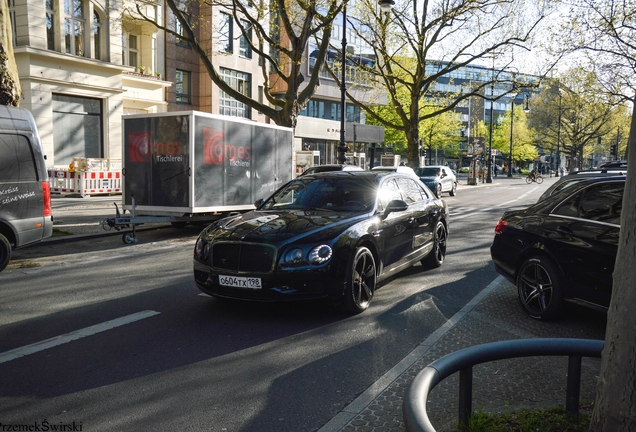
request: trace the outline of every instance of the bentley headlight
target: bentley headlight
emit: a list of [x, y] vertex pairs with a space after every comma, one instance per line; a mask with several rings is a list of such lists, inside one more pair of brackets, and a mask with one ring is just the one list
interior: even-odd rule
[[195, 254], [199, 257], [201, 257], [203, 252], [204, 247], [204, 243], [205, 243], [201, 237], [199, 237], [196, 242], [195, 247]]
[[199, 237], [196, 242], [195, 247], [195, 254], [204, 261], [208, 259], [210, 255], [211, 246], [210, 244], [205, 242], [202, 237]]
[[317, 265], [322, 264], [326, 262], [331, 258], [332, 254], [332, 250], [330, 246], [326, 245], [322, 245], [315, 247], [310, 251], [309, 256], [309, 260], [310, 264]]
[[302, 249], [298, 248], [294, 248], [287, 252], [285, 256], [285, 263], [288, 264], [298, 264], [303, 262], [304, 260], [304, 253]]

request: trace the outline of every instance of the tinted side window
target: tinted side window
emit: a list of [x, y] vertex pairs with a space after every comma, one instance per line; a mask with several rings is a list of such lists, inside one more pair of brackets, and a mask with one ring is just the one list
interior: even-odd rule
[[420, 202], [424, 199], [421, 189], [414, 180], [405, 178], [401, 178], [397, 180], [404, 197], [405, 201], [409, 204]]
[[624, 182], [614, 182], [610, 183], [597, 184], [577, 193], [570, 197], [554, 210], [553, 214], [576, 217], [580, 217], [586, 219], [618, 224], [620, 223], [620, 215], [622, 207], [622, 200], [624, 188]]
[[30, 144], [27, 138], [21, 135], [11, 134], [0, 134], [0, 181], [25, 182], [38, 180], [36, 167]]
[[569, 197], [551, 213], [564, 216], [578, 217], [579, 204], [582, 193], [583, 192], [579, 192]]
[[618, 224], [620, 223], [620, 215], [622, 207], [622, 203], [624, 187], [624, 183], [607, 183], [593, 186], [585, 190], [580, 206], [580, 217], [592, 220]]

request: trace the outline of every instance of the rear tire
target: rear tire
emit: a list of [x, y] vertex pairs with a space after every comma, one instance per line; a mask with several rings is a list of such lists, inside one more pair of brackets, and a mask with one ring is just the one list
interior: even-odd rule
[[10, 244], [8, 240], [4, 235], [0, 234], [0, 272], [4, 270], [7, 266], [11, 258], [12, 249]]
[[349, 263], [349, 267], [346, 274], [345, 296], [338, 308], [352, 314], [357, 314], [362, 312], [368, 308], [373, 297], [376, 287], [377, 275], [375, 261], [373, 255], [369, 249], [365, 247], [359, 247], [355, 252]]
[[521, 304], [530, 317], [540, 320], [548, 320], [557, 317], [561, 311], [563, 300], [563, 286], [558, 268], [549, 258], [542, 256], [536, 256], [525, 261], [520, 268], [517, 280], [518, 297]]
[[457, 187], [457, 183], [455, 181], [455, 184], [454, 182], [451, 190], [449, 194], [451, 195], [449, 196], [456, 196]]
[[430, 268], [438, 268], [443, 264], [446, 252], [447, 234], [446, 228], [440, 220], [436, 226], [433, 236], [433, 248], [426, 257], [421, 260], [421, 264], [425, 267]]

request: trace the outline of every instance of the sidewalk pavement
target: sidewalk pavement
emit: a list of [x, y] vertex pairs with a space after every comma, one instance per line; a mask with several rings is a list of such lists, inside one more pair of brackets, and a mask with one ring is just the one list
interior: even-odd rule
[[[499, 276], [468, 304], [394, 367], [317, 432], [392, 432], [405, 430], [402, 414], [403, 397], [416, 375], [429, 364], [445, 355], [467, 347], [498, 341], [531, 338], [564, 338], [605, 339], [605, 315], [579, 309], [571, 311], [560, 321], [544, 322], [531, 319], [521, 310], [514, 285]], [[568, 357], [526, 357], [499, 361], [478, 365], [473, 368], [473, 409], [490, 413], [565, 406]], [[449, 431], [458, 419], [458, 374], [454, 374], [439, 384], [430, 394], [427, 413], [437, 431]], [[597, 377], [600, 370], [600, 359], [583, 358], [580, 399], [582, 411], [589, 409], [594, 400]]]

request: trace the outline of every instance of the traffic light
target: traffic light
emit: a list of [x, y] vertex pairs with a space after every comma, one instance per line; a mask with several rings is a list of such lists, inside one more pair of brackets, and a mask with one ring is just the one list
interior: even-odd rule
[[610, 149], [610, 157], [617, 161], [618, 158], [618, 154], [617, 145], [616, 143], [612, 143]]

